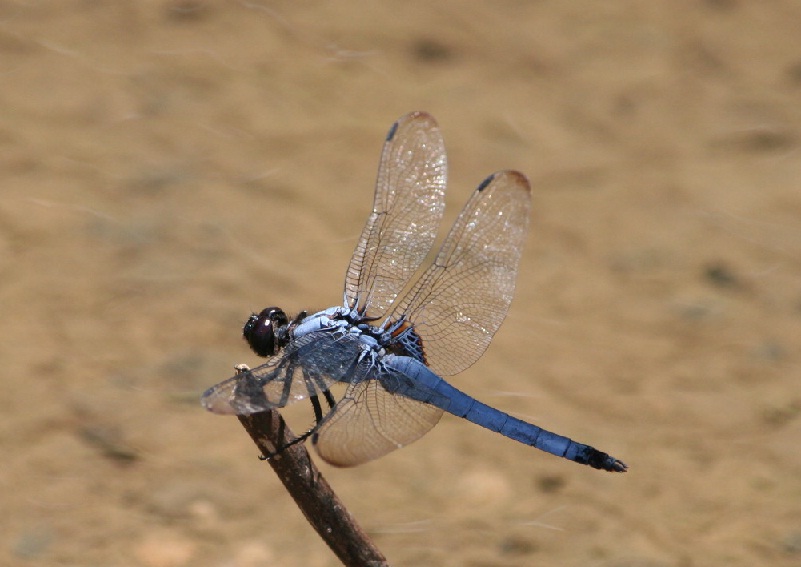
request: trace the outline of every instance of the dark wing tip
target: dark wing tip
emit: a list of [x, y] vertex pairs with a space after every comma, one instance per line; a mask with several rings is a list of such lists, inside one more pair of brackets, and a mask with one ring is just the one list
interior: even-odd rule
[[425, 111], [412, 111], [402, 117], [399, 121], [404, 120], [416, 120], [432, 122], [436, 126], [436, 121], [432, 115]]
[[386, 137], [387, 142], [393, 139], [402, 123], [411, 122], [424, 122], [428, 123], [430, 127], [437, 127], [438, 125], [436, 121], [432, 115], [424, 111], [413, 111], [399, 118], [391, 127]]
[[394, 137], [397, 131], [399, 124], [398, 120], [394, 122], [389, 131], [386, 137], [386, 142], [391, 141]]
[[516, 188], [521, 189], [528, 193], [530, 193], [531, 188], [530, 183], [526, 175], [516, 170], [501, 170], [490, 175], [481, 182], [477, 188], [477, 191], [480, 192], [487, 188], [493, 181], [499, 178], [504, 178], [503, 180], [507, 186], [516, 186]]
[[523, 188], [529, 193], [531, 189], [531, 185], [529, 180], [526, 175], [519, 171], [515, 170], [509, 170], [502, 172], [511, 178], [519, 187]]
[[477, 192], [482, 192], [492, 181], [492, 180], [499, 174], [495, 173], [490, 175], [481, 182], [477, 188]]

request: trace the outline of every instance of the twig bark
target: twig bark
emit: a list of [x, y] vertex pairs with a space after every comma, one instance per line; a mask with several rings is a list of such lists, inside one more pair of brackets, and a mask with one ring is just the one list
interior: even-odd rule
[[[381, 567], [390, 565], [384, 556], [356, 522], [317, 469], [304, 445], [296, 443], [268, 461], [308, 521], [345, 566], [358, 567]], [[273, 454], [278, 447], [284, 447], [295, 437], [277, 410], [238, 417], [240, 421], [263, 455]]]

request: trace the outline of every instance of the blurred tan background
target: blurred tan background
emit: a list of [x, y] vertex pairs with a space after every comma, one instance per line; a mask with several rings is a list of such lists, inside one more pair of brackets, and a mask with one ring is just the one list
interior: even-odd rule
[[[0, 563], [5, 565], [192, 566], [330, 566], [338, 563], [304, 520], [236, 420], [207, 414], [197, 404], [201, 390], [229, 376], [235, 363], [258, 363], [239, 336], [249, 312], [276, 304], [291, 312], [339, 304], [345, 268], [368, 211], [381, 142], [393, 120], [410, 110], [427, 110], [438, 118], [450, 153], [449, 224], [477, 183], [494, 170], [516, 167], [529, 175], [535, 190], [532, 226], [510, 315], [483, 359], [452, 382], [485, 402], [618, 456], [632, 467], [627, 475], [606, 474], [537, 452], [449, 416], [421, 441], [356, 470], [320, 468], [394, 565], [497, 566], [551, 565], [619, 567], [801, 565], [801, 3], [726, 0], [641, 2], [244, 2], [79, 0], [0, 3], [0, 351], [2, 358], [0, 501]], [[298, 430], [311, 422], [306, 405], [293, 414]]]

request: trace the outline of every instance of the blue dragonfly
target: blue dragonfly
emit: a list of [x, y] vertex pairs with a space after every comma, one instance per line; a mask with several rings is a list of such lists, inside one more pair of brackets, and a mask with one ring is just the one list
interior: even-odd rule
[[[331, 464], [346, 467], [365, 463], [418, 440], [447, 412], [545, 452], [605, 471], [626, 472], [627, 465], [604, 452], [533, 425], [480, 402], [442, 379], [461, 372], [480, 358], [505, 317], [511, 301], [530, 214], [530, 187], [527, 178], [516, 170], [493, 173], [479, 185], [460, 214], [430, 266], [413, 280], [432, 246], [443, 215], [447, 165], [442, 135], [434, 118], [425, 112], [412, 112], [395, 122], [387, 135], [380, 160], [373, 206], [346, 273], [343, 304], [309, 315], [305, 311], [290, 319], [281, 308], [269, 307], [248, 318], [242, 333], [254, 352], [268, 361], [252, 370], [242, 366], [236, 375], [208, 389], [202, 396], [202, 405], [216, 414], [245, 415], [282, 407], [307, 398], [312, 404], [316, 424], [289, 444], [310, 439], [321, 458]], [[345, 393], [336, 401], [330, 387], [343, 384]]]

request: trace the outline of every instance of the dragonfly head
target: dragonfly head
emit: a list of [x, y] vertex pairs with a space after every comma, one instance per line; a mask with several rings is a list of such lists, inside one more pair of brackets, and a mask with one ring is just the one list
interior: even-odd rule
[[284, 346], [287, 326], [290, 322], [283, 310], [277, 307], [269, 307], [262, 310], [258, 315], [254, 313], [248, 319], [243, 328], [243, 336], [251, 348], [258, 356], [265, 357], [274, 355], [276, 351]]

